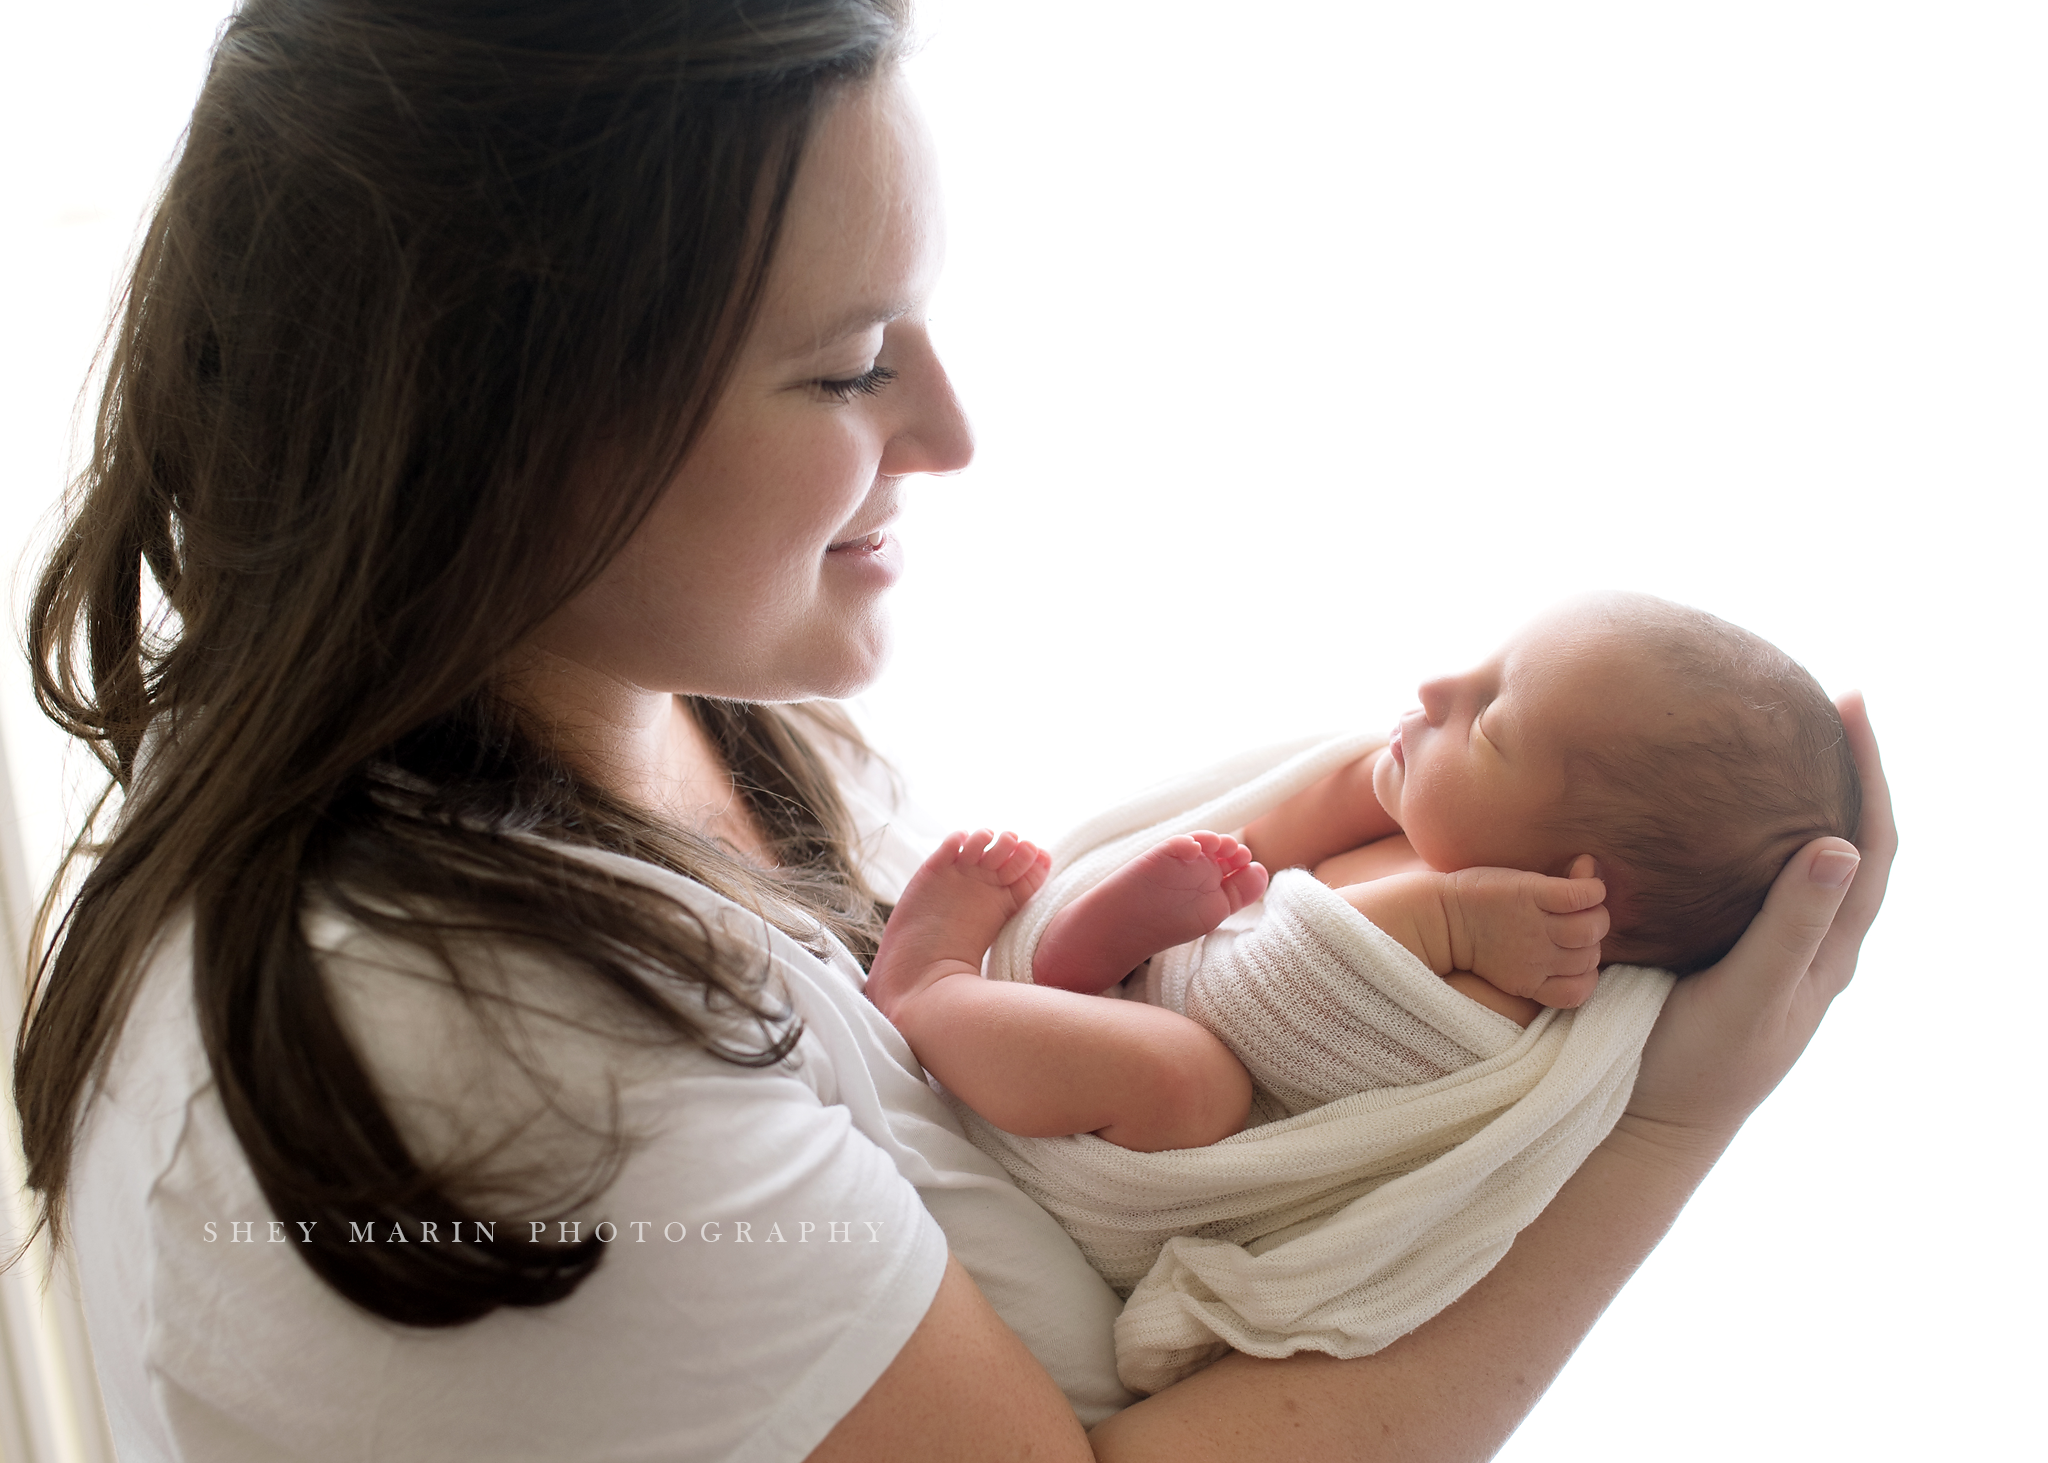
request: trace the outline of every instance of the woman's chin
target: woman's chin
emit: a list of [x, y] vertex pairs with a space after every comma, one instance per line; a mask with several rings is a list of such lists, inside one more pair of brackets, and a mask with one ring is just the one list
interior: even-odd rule
[[856, 673], [852, 673], [809, 695], [791, 698], [795, 700], [844, 700], [865, 691], [878, 679], [884, 666], [884, 660], [879, 660]]
[[788, 703], [812, 700], [841, 700], [858, 694], [873, 684], [887, 664], [892, 646], [886, 621], [878, 616], [874, 622], [835, 646], [829, 655], [812, 658], [771, 694], [734, 698]]

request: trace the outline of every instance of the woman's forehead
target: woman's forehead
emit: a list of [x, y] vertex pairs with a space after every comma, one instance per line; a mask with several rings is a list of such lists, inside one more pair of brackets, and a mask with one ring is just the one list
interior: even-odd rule
[[898, 81], [885, 79], [851, 90], [832, 104], [816, 129], [794, 183], [758, 325], [762, 345], [778, 356], [813, 353], [918, 311], [936, 280], [941, 240], [935, 168], [921, 118]]

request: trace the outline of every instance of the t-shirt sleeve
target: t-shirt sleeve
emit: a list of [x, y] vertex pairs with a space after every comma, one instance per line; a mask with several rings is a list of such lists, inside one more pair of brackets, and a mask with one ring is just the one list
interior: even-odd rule
[[[505, 1318], [524, 1377], [516, 1387], [492, 1367], [504, 1415], [520, 1422], [475, 1456], [504, 1457], [516, 1446], [542, 1457], [789, 1460], [805, 1457], [870, 1388], [923, 1318], [945, 1269], [946, 1240], [914, 1190], [879, 1148], [852, 1128], [846, 1108], [821, 1103], [809, 1086], [793, 1076], [699, 1063], [694, 1073], [636, 1087], [624, 1117], [646, 1135], [610, 1191], [582, 1222], [608, 1240], [604, 1263], [570, 1300], [536, 1315]], [[422, 1448], [421, 1457], [456, 1457], [452, 1446]], [[532, 1345], [535, 1325], [550, 1333], [544, 1344]]]
[[[121, 1322], [146, 1334], [140, 1377], [108, 1379], [135, 1422], [134, 1453], [219, 1459], [541, 1460], [802, 1460], [862, 1397], [922, 1320], [945, 1270], [948, 1243], [913, 1186], [831, 1092], [830, 1058], [807, 1036], [793, 1060], [767, 1069], [736, 1066], [692, 1049], [668, 1049], [617, 1086], [616, 1117], [630, 1144], [622, 1168], [594, 1202], [546, 1225], [546, 1239], [600, 1238], [603, 1260], [571, 1297], [543, 1308], [501, 1309], [469, 1325], [430, 1330], [391, 1325], [344, 1302], [294, 1254], [295, 1216], [270, 1213], [209, 1085], [188, 1091], [174, 1139], [152, 1143], [141, 1112], [101, 1111], [89, 1187], [133, 1189], [150, 1236], [142, 1269], [128, 1236], [80, 1236], [100, 1293], [143, 1290], [145, 1314]], [[442, 983], [330, 950], [346, 1010], [379, 1055], [378, 1072], [408, 1119], [438, 1104], [446, 1123], [407, 1124], [432, 1147], [477, 1117], [477, 1105], [448, 1102], [452, 1087], [470, 1091], [460, 1009]], [[502, 1238], [531, 1238], [529, 1212], [478, 1212]], [[131, 1160], [152, 1149], [167, 1159], [152, 1176]], [[196, 1048], [188, 1016], [182, 1034], [154, 1033]], [[403, 1243], [373, 1232], [362, 1243]]]

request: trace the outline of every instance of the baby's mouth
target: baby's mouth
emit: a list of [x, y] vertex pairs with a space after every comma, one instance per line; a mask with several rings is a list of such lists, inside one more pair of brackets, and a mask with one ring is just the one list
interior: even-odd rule
[[1405, 771], [1405, 757], [1402, 742], [1401, 728], [1397, 725], [1390, 736], [1388, 745], [1390, 753], [1396, 765]]

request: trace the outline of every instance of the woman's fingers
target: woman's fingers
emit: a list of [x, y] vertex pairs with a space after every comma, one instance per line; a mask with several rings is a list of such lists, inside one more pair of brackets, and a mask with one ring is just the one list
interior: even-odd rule
[[1797, 852], [1777, 878], [1760, 913], [1730, 953], [1713, 967], [1681, 981], [1672, 992], [1647, 1043], [1628, 1111], [1638, 1134], [1723, 1144], [1784, 1076], [1811, 1040], [1829, 1004], [1850, 981], [1862, 941], [1881, 901], [1896, 840], [1881, 767], [1860, 698], [1849, 695], [1841, 704], [1844, 726], [1863, 779], [1865, 805], [1858, 846], [1837, 838], [1816, 839]]
[[1847, 985], [1855, 970], [1861, 943], [1884, 897], [1897, 840], [1889, 793], [1877, 746], [1861, 693], [1849, 692], [1838, 703], [1848, 741], [1862, 778], [1863, 806], [1857, 841], [1863, 862], [1815, 961], [1814, 977], [1830, 999]]
[[[1858, 845], [1836, 837], [1815, 840], [1795, 855], [1777, 881], [1764, 908], [1727, 961], [1780, 987], [1804, 981], [1804, 993], [1819, 1004], [1812, 1018], [1850, 983], [1863, 939], [1881, 903], [1896, 842], [1887, 788], [1861, 696], [1850, 692], [1840, 704], [1846, 734], [1863, 779], [1864, 804]], [[1754, 940], [1762, 949], [1748, 950]]]
[[1816, 958], [1853, 881], [1855, 850], [1845, 839], [1825, 838], [1806, 845], [1790, 860], [1770, 890], [1762, 910], [1729, 954], [1711, 968], [1678, 982], [1647, 1042], [1629, 1113], [1658, 1123], [1664, 1130], [1724, 1143], [1793, 1065], [1810, 1040], [1839, 985], [1813, 978]]
[[1772, 986], [1790, 987], [1807, 978], [1858, 872], [1860, 856], [1849, 841], [1831, 837], [1815, 840], [1797, 852], [1775, 882], [1762, 909], [1724, 963]]

